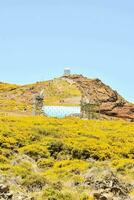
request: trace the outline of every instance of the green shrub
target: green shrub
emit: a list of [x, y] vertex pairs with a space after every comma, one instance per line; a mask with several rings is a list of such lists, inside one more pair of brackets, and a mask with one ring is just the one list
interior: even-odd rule
[[37, 163], [37, 164], [39, 168], [43, 168], [47, 169], [48, 168], [53, 167], [54, 163], [55, 162], [51, 159], [39, 159]]
[[32, 173], [30, 174], [23, 180], [22, 185], [26, 187], [28, 191], [33, 192], [37, 191], [42, 190], [42, 189], [46, 184], [47, 182], [45, 178], [42, 174], [38, 173]]
[[64, 147], [64, 144], [60, 141], [54, 141], [56, 142], [51, 142], [49, 145], [48, 149], [50, 153], [50, 155], [54, 157], [55, 159], [57, 157], [58, 153], [61, 153], [59, 152], [63, 151]]
[[8, 163], [9, 161], [5, 156], [1, 155], [0, 156], [0, 163]]
[[78, 149], [74, 148], [74, 150], [73, 148], [71, 153], [73, 158], [76, 159], [87, 159], [91, 157], [89, 156], [91, 156], [89, 151], [85, 149], [80, 150], [82, 149]]
[[93, 200], [93, 198], [89, 196], [90, 195], [86, 193], [82, 193], [80, 196], [80, 200]]
[[74, 198], [70, 192], [56, 190], [53, 188], [47, 188], [44, 192], [42, 196], [42, 199], [46, 200], [44, 199], [51, 200], [74, 200]]
[[41, 158], [47, 158], [49, 157], [49, 153], [46, 147], [39, 144], [30, 144], [32, 145], [28, 145], [26, 146], [21, 148], [20, 151], [20, 152], [25, 154], [37, 161], [38, 160]]
[[117, 171], [124, 172], [129, 170], [133, 170], [134, 168], [134, 160], [132, 159], [121, 159], [117, 160], [114, 160], [112, 163], [113, 166], [116, 167]]
[[32, 170], [32, 166], [31, 163], [27, 162], [22, 162], [22, 163], [15, 165], [12, 166], [11, 171], [14, 175], [15, 176], [19, 177], [23, 179], [28, 178], [26, 177], [30, 175]]

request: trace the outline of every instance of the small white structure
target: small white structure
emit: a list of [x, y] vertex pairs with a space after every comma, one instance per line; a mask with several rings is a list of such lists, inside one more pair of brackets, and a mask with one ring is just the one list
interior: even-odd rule
[[71, 75], [71, 71], [70, 68], [65, 68], [64, 71], [64, 76], [68, 76]]

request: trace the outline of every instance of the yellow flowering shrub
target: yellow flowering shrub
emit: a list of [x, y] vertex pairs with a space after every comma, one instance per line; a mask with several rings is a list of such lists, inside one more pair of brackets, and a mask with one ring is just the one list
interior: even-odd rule
[[[85, 174], [92, 168], [100, 167], [105, 169], [109, 168], [124, 176], [129, 176], [130, 180], [134, 178], [134, 123], [122, 121], [108, 121], [82, 120], [78, 118], [70, 117], [62, 119], [42, 117], [7, 117], [1, 116], [0, 119], [0, 172], [8, 177], [15, 177], [19, 184], [32, 192], [34, 187], [36, 192], [39, 188], [37, 187], [38, 183], [42, 189], [40, 195], [37, 194], [37, 200], [48, 199], [48, 196], [59, 199], [68, 199], [85, 200], [91, 200], [92, 198], [90, 194], [90, 188], [82, 187], [79, 186], [85, 183]], [[60, 191], [57, 189], [60, 184]], [[59, 185], [55, 188], [54, 184]]]

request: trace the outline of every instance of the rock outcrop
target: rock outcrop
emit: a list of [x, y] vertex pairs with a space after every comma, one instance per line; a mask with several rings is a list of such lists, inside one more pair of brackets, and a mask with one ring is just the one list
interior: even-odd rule
[[108, 86], [104, 84], [101, 80], [97, 79], [89, 79], [80, 75], [72, 75], [68, 76], [64, 76], [63, 79], [70, 81], [74, 81], [72, 82], [75, 83], [82, 93], [82, 95], [86, 97], [89, 101], [90, 102], [99, 102], [100, 104], [100, 113], [108, 116], [126, 119], [132, 121], [134, 120], [134, 104], [130, 103], [117, 93], [117, 91], [113, 90]]
[[128, 200], [132, 199], [130, 194], [134, 187], [133, 183], [132, 182], [130, 183], [123, 180], [121, 176], [120, 177], [118, 176], [107, 168], [101, 169], [103, 168], [99, 168], [99, 174], [97, 168], [91, 168], [87, 174], [85, 176], [85, 181], [84, 186], [89, 186], [92, 188], [92, 192], [94, 199], [95, 200]]
[[13, 194], [11, 193], [8, 185], [0, 184], [0, 199], [1, 199], [5, 200], [3, 199], [9, 200], [13, 199]]
[[129, 195], [128, 195], [131, 189], [131, 186], [129, 185], [125, 185], [127, 184], [123, 183], [120, 181], [118, 179], [115, 175], [111, 174], [112, 175], [106, 176], [103, 180], [99, 180], [97, 181], [96, 179], [95, 186], [94, 184], [96, 191], [95, 193], [94, 191], [94, 199], [97, 200], [117, 200], [115, 199], [122, 200], [128, 200], [130, 199]]
[[100, 106], [99, 110], [101, 114], [102, 118], [111, 118], [115, 117], [124, 119], [134, 121], [134, 104], [130, 103], [110, 87], [104, 84], [101, 80], [97, 79], [89, 79], [81, 75], [70, 75], [48, 81], [42, 82], [38, 82], [34, 84], [19, 86], [8, 84], [0, 83], [0, 103], [1, 109], [0, 111], [8, 114], [12, 111], [11, 115], [15, 112], [15, 115], [20, 112], [20, 114], [28, 115], [32, 115], [33, 101], [33, 96], [38, 94], [42, 89], [45, 89], [45, 102], [49, 105], [79, 105], [81, 97], [81, 94], [89, 100], [89, 102], [99, 102]]
[[[19, 191], [12, 191], [10, 190], [10, 186], [7, 184], [4, 183], [0, 184], [0, 200], [35, 200], [35, 198], [30, 196], [29, 194], [22, 190], [21, 192]], [[20, 187], [21, 189], [21, 186], [17, 186]]]

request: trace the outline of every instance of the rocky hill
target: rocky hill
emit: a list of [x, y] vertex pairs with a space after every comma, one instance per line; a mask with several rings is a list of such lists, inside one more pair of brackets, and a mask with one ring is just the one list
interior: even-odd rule
[[32, 107], [33, 95], [38, 93], [43, 89], [45, 89], [45, 96], [44, 103], [47, 105], [80, 105], [81, 96], [83, 96], [91, 102], [99, 102], [100, 106], [100, 111], [102, 115], [132, 120], [134, 120], [134, 105], [126, 100], [108, 86], [104, 84], [101, 80], [97, 79], [89, 79], [80, 75], [72, 75], [66, 77], [66, 76], [58, 78], [53, 80], [41, 82], [33, 83], [35, 84], [23, 85], [21, 86], [19, 85], [0, 83], [0, 102], [1, 112], [9, 113], [10, 112], [14, 113], [27, 114], [31, 115]]
[[89, 101], [90, 102], [99, 102], [100, 104], [100, 110], [101, 114], [105, 114], [105, 115], [117, 117], [127, 119], [133, 120], [134, 118], [134, 104], [130, 103], [121, 96], [119, 95], [117, 91], [113, 90], [108, 86], [104, 84], [101, 80], [97, 79], [89, 79], [80, 75], [72, 75], [70, 76], [66, 76], [62, 78], [68, 81], [70, 81], [70, 80], [74, 82], [82, 93], [82, 95], [86, 97]]

